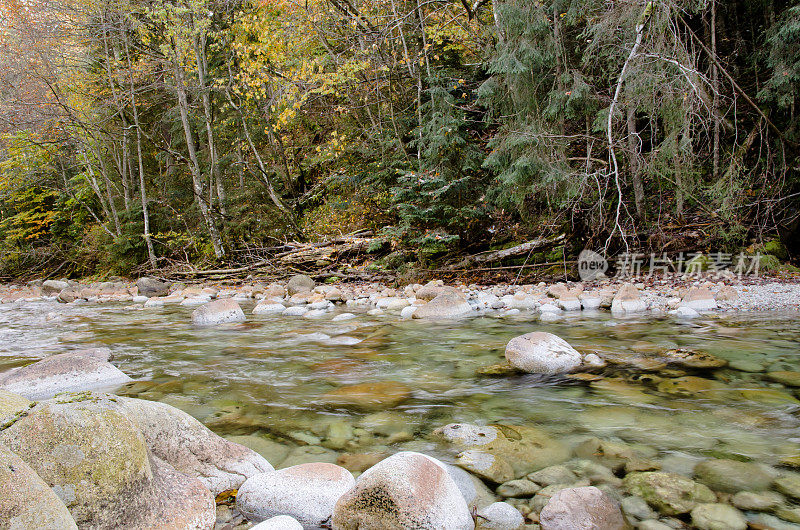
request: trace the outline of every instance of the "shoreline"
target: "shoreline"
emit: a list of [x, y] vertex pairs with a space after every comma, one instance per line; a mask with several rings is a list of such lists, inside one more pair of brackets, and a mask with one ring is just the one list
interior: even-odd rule
[[[444, 291], [454, 293], [464, 305], [455, 313], [432, 315], [433, 318], [488, 316], [509, 316], [523, 312], [538, 313], [549, 318], [563, 314], [594, 310], [609, 310], [617, 316], [636, 314], [664, 315], [669, 314], [691, 318], [700, 313], [775, 311], [800, 311], [800, 278], [780, 276], [737, 277], [646, 278], [630, 281], [614, 278], [581, 282], [562, 282], [514, 285], [501, 283], [491, 285], [459, 284], [449, 286], [440, 280], [394, 288], [386, 284], [361, 282], [319, 283], [306, 276], [297, 275], [288, 281], [266, 283], [244, 280], [232, 285], [226, 282], [208, 281], [195, 283], [167, 282], [144, 277], [158, 287], [156, 291], [140, 290], [135, 281], [80, 282], [71, 280], [32, 281], [25, 284], [0, 284], [0, 304], [53, 300], [67, 304], [130, 302], [148, 308], [171, 304], [200, 306], [215, 299], [231, 298], [239, 302], [273, 306], [265, 313], [279, 313], [277, 306], [307, 308], [312, 315], [300, 314], [299, 310], [289, 311], [287, 316], [319, 316], [338, 307], [372, 314], [399, 313], [405, 318], [413, 316], [410, 308], [426, 306]], [[294, 278], [304, 278], [301, 289], [290, 286]]]

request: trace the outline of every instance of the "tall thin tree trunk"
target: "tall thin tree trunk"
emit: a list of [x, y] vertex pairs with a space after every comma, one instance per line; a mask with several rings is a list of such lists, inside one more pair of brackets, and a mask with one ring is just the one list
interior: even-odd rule
[[221, 238], [203, 195], [204, 189], [201, 171], [188, 113], [188, 100], [186, 92], [184, 74], [181, 63], [181, 57], [176, 45], [173, 40], [172, 46], [176, 87], [181, 120], [190, 160], [190, 170], [192, 175], [194, 198], [198, 205], [210, 236], [216, 257], [221, 259], [225, 254]]
[[148, 208], [148, 202], [146, 192], [146, 185], [145, 172], [143, 162], [142, 137], [136, 100], [132, 67], [129, 48], [126, 34], [122, 28], [123, 39], [129, 75], [129, 92], [136, 133], [137, 156], [139, 179], [139, 184], [142, 207], [143, 225], [143, 236], [145, 240], [150, 265], [154, 270], [157, 266], [157, 262], [152, 242], [150, 231], [150, 222]]
[[111, 215], [105, 199], [97, 181], [94, 169], [92, 166], [90, 161], [84, 149], [82, 153], [87, 169], [89, 178], [88, 182], [97, 197], [103, 212], [103, 216], [107, 219], [111, 218]]
[[635, 28], [636, 34], [634, 43], [621, 69], [608, 114], [606, 128], [608, 147], [612, 163], [613, 175], [617, 192], [617, 203], [615, 217], [615, 223], [605, 245], [606, 251], [614, 234], [618, 229], [623, 238], [627, 249], [627, 241], [621, 225], [619, 221], [620, 219], [623, 200], [623, 195], [619, 172], [619, 168], [613, 136], [613, 120], [616, 108], [630, 63], [637, 53], [641, 46], [644, 34], [644, 30], [651, 15], [653, 6], [652, 2], [648, 2], [638, 20]]
[[196, 46], [197, 60], [197, 69], [199, 82], [201, 91], [208, 145], [211, 161], [211, 172], [212, 178], [215, 184], [220, 211], [223, 215], [227, 215], [226, 208], [226, 197], [222, 180], [214, 137], [212, 123], [213, 112], [211, 103], [210, 88], [207, 83], [208, 64], [206, 50], [206, 39], [205, 35], [201, 35], [197, 40]]
[[[125, 110], [117, 92], [116, 82], [111, 67], [111, 50], [108, 44], [109, 35], [105, 15], [100, 19], [103, 26], [103, 47], [106, 57], [105, 64], [108, 80], [108, 84], [111, 88], [111, 96], [118, 113], [122, 130], [123, 159], [119, 167], [120, 177], [122, 184], [122, 198], [126, 211], [130, 206], [130, 190], [128, 184], [128, 167], [127, 163], [128, 151], [128, 122], [125, 116]], [[119, 226], [117, 226], [117, 231], [119, 234]], [[107, 176], [104, 169], [104, 176]]]
[[100, 167], [105, 185], [107, 198], [114, 222], [115, 226], [115, 230], [118, 235], [121, 235], [121, 229], [119, 217], [116, 205], [113, 197], [111, 191], [112, 186], [111, 181], [108, 175], [108, 169], [101, 153], [98, 153], [97, 156], [100, 163]]
[[641, 177], [639, 153], [639, 144], [635, 118], [635, 110], [630, 106], [627, 111], [627, 122], [629, 166], [633, 184], [636, 213], [639, 220], [644, 222], [645, 216], [645, 200], [643, 182]]
[[[720, 130], [719, 107], [719, 71], [716, 61], [712, 60], [712, 87], [713, 91], [712, 114], [714, 118], [713, 129], [713, 176], [715, 181], [719, 178], [720, 162]], [[711, 48], [713, 56], [716, 57], [717, 53], [716, 30], [716, 16], [717, 12], [716, 5], [716, 0], [711, 0], [711, 26], [710, 30], [711, 36]]]

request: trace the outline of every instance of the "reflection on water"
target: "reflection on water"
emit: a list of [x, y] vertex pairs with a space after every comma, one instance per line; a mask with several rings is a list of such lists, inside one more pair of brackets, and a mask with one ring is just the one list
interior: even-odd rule
[[[567, 442], [588, 434], [619, 438], [655, 454], [665, 468], [686, 473], [698, 457], [723, 456], [777, 463], [783, 458], [800, 453], [797, 388], [769, 379], [767, 372], [800, 371], [800, 335], [798, 314], [712, 315], [689, 322], [665, 318], [614, 319], [606, 313], [580, 314], [554, 322], [541, 323], [532, 315], [514, 319], [480, 318], [454, 323], [433, 323], [363, 315], [336, 323], [329, 318], [252, 317], [244, 324], [215, 328], [192, 328], [187, 307], [135, 310], [119, 305], [85, 305], [72, 307], [46, 302], [0, 305], [0, 371], [64, 350], [103, 344], [112, 348], [117, 366], [138, 381], [120, 392], [169, 403], [190, 413], [222, 435], [257, 435], [278, 460], [301, 447], [308, 460], [328, 458], [335, 452], [359, 453], [405, 449], [439, 451], [428, 435], [434, 428], [453, 422], [535, 424]], [[536, 330], [554, 332], [579, 349], [590, 349], [625, 359], [592, 377], [572, 378], [529, 375], [477, 376], [478, 369], [501, 362], [505, 345], [514, 336]], [[330, 408], [324, 395], [340, 387], [382, 381], [398, 382], [410, 390], [410, 397], [378, 394], [368, 407]], [[700, 371], [660, 367], [641, 361], [654, 353], [676, 347], [702, 350], [730, 362], [727, 368]]]

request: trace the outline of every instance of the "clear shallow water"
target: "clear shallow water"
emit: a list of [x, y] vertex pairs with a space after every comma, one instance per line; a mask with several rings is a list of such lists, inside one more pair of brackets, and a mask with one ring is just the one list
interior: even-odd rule
[[[413, 449], [449, 457], [428, 435], [434, 429], [451, 422], [534, 424], [570, 444], [588, 435], [620, 439], [640, 447], [669, 470], [688, 474], [698, 458], [727, 456], [776, 464], [785, 456], [800, 454], [800, 408], [794, 399], [799, 391], [767, 380], [763, 373], [730, 368], [688, 373], [715, 380], [713, 392], [660, 393], [652, 373], [614, 365], [600, 372], [605, 379], [590, 381], [532, 375], [478, 376], [476, 370], [502, 361], [505, 344], [514, 336], [533, 331], [548, 331], [561, 336], [577, 348], [624, 355], [681, 347], [706, 351], [747, 370], [800, 370], [800, 319], [797, 314], [763, 314], [713, 315], [689, 322], [666, 318], [614, 319], [608, 313], [576, 314], [555, 322], [539, 322], [534, 315], [514, 319], [480, 318], [458, 322], [436, 323], [360, 315], [351, 321], [333, 322], [329, 315], [320, 319], [249, 315], [252, 305], [243, 305], [249, 322], [215, 328], [194, 328], [190, 322], [191, 308], [168, 306], [162, 309], [132, 310], [121, 304], [69, 306], [45, 302], [0, 305], [0, 371], [61, 351], [96, 346], [110, 346], [117, 366], [140, 383], [120, 392], [169, 403], [185, 410], [222, 435], [255, 435], [295, 449], [306, 444], [327, 446], [317, 454], [333, 459], [333, 451], [356, 453]], [[395, 381], [409, 386], [412, 396], [402, 404], [377, 412], [357, 412], [323, 407], [321, 396], [341, 386], [377, 381]]]

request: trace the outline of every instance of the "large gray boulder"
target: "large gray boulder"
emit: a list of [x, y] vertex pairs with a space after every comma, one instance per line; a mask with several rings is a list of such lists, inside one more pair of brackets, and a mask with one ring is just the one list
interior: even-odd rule
[[717, 308], [716, 300], [712, 292], [707, 287], [691, 287], [688, 291], [679, 304], [679, 307], [688, 308], [698, 311], [706, 311], [713, 310]]
[[441, 285], [435, 281], [432, 281], [416, 290], [414, 296], [418, 299], [427, 301], [431, 301], [438, 295], [449, 292], [460, 294], [460, 291], [450, 286]]
[[505, 357], [511, 365], [520, 370], [531, 373], [555, 374], [569, 372], [581, 366], [582, 359], [580, 353], [571, 346], [564, 340], [554, 334], [543, 332], [533, 332], [512, 339], [506, 346]]
[[572, 530], [576, 529], [595, 530], [623, 530], [628, 528], [618, 504], [598, 488], [591, 486], [589, 487], [567, 488], [559, 490], [551, 496], [548, 502], [542, 510], [539, 517], [542, 530]]
[[312, 291], [316, 285], [315, 281], [311, 278], [305, 275], [295, 275], [290, 278], [287, 284], [286, 289], [289, 296], [292, 296], [299, 293], [304, 293]]
[[239, 511], [249, 520], [258, 522], [280, 515], [291, 515], [307, 529], [318, 529], [331, 517], [334, 507], [341, 496], [355, 485], [355, 480], [349, 471], [337, 465], [328, 463], [307, 463], [256, 475], [245, 481], [238, 490], [236, 504]]
[[454, 289], [447, 289], [424, 305], [417, 308], [417, 310], [413, 313], [412, 318], [417, 319], [453, 319], [460, 318], [469, 314], [473, 311], [471, 306], [460, 292]]
[[0, 388], [0, 426], [1, 426], [32, 406], [33, 402], [24, 397], [12, 392]]
[[81, 393], [39, 403], [0, 432], [0, 441], [27, 463], [62, 500], [80, 528], [176, 528], [203, 529], [212, 527], [216, 518], [214, 498], [201, 482], [176, 470], [148, 452], [145, 440], [137, 425], [127, 417], [127, 412], [113, 396]]
[[213, 301], [205, 304], [193, 311], [192, 316], [192, 323], [199, 326], [214, 325], [229, 323], [244, 322], [246, 318], [240, 306], [235, 300], [228, 298]]
[[35, 528], [41, 530], [77, 530], [77, 526], [65, 505], [36, 472], [16, 455], [0, 443], [0, 528], [21, 529]]
[[441, 462], [425, 455], [413, 452], [400, 452], [382, 461], [365, 471], [358, 479], [354, 487], [344, 494], [337, 502], [333, 514], [332, 525], [335, 530], [366, 530], [370, 529], [399, 530], [415, 528], [459, 530], [472, 530], [474, 526], [468, 507], [461, 493]]
[[74, 287], [70, 287], [63, 290], [58, 294], [56, 300], [61, 303], [70, 303], [82, 298], [84, 298], [80, 290]]
[[612, 302], [611, 309], [612, 313], [622, 314], [631, 313], [639, 313], [647, 310], [647, 304], [641, 297], [638, 289], [634, 285], [627, 283], [620, 288], [614, 297]]
[[136, 284], [139, 296], [153, 297], [169, 295], [170, 284], [161, 281], [155, 278], [149, 277], [142, 277], [137, 280]]
[[15, 393], [32, 400], [49, 399], [59, 392], [113, 389], [132, 380], [108, 361], [112, 358], [111, 351], [107, 348], [95, 348], [54, 355], [29, 365], [0, 374], [0, 389]]
[[61, 292], [61, 291], [70, 287], [69, 283], [65, 281], [53, 280], [47, 280], [42, 282], [41, 286], [42, 296], [51, 296], [56, 295]]
[[142, 433], [147, 446], [155, 456], [168, 463], [180, 472], [197, 477], [215, 495], [224, 491], [238, 488], [247, 478], [273, 470], [269, 462], [253, 450], [218, 436], [190, 415], [167, 404], [131, 398], [117, 398], [126, 414], [137, 426]]

